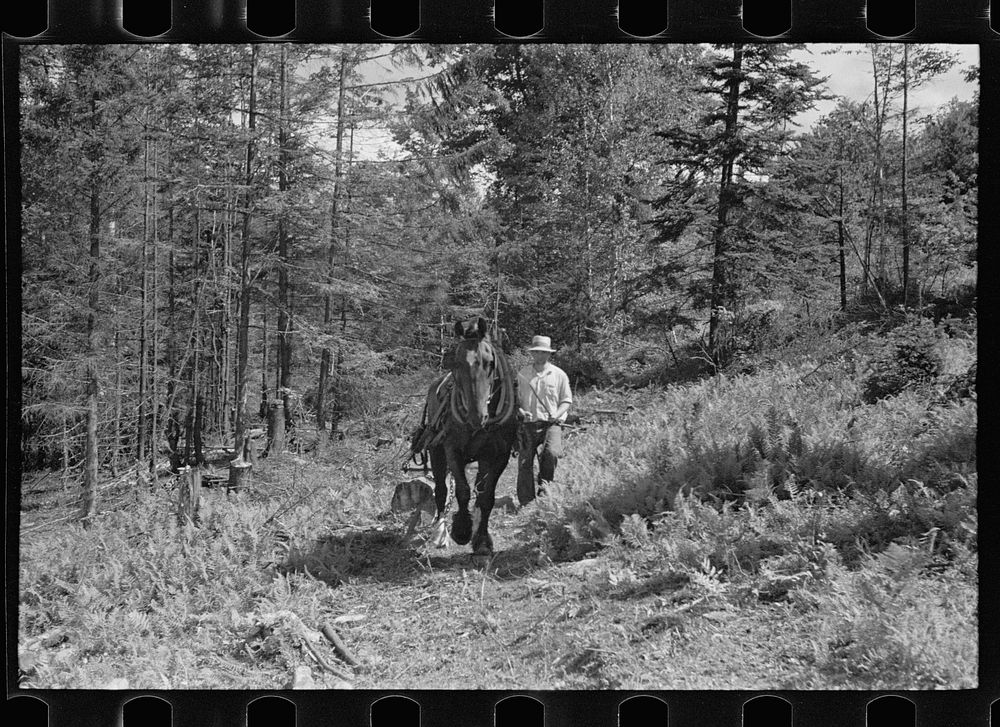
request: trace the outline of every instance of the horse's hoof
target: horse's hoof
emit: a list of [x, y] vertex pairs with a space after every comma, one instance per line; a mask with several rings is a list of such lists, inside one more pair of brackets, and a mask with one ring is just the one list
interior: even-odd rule
[[494, 553], [492, 539], [490, 535], [486, 534], [477, 537], [472, 544], [474, 556], [485, 557], [491, 557]]
[[452, 523], [451, 536], [453, 541], [460, 545], [468, 544], [472, 536], [472, 520], [470, 514], [466, 511], [460, 511], [453, 516]]

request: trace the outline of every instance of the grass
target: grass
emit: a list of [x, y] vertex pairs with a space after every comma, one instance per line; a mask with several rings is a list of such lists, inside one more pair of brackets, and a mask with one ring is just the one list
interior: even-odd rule
[[[656, 388], [589, 391], [578, 396], [577, 409], [589, 424], [567, 434], [567, 454], [546, 497], [516, 512], [498, 508], [490, 522], [498, 553], [486, 569], [473, 566], [467, 548], [436, 549], [406, 531], [407, 515], [387, 511], [406, 446], [401, 437], [420, 405], [401, 395], [387, 417], [393, 431], [349, 436], [319, 456], [287, 456], [261, 461], [250, 489], [234, 496], [206, 489], [199, 525], [178, 525], [170, 486], [124, 487], [104, 495], [108, 505], [88, 529], [68, 522], [21, 528], [19, 608], [21, 685], [28, 688], [93, 688], [126, 677], [131, 689], [281, 688], [297, 665], [311, 665], [318, 688], [531, 688], [952, 689], [976, 686], [977, 632], [976, 399], [938, 401], [932, 388], [910, 389], [872, 404], [862, 402], [863, 356], [825, 360], [807, 357], [759, 368], [754, 372]], [[311, 651], [346, 670], [326, 640], [311, 640], [323, 625], [333, 626], [365, 666], [348, 680], [320, 668]], [[71, 507], [67, 490], [41, 507], [51, 519]], [[501, 479], [498, 496], [514, 494], [514, 461]], [[613, 418], [586, 415], [596, 409], [621, 412]]]

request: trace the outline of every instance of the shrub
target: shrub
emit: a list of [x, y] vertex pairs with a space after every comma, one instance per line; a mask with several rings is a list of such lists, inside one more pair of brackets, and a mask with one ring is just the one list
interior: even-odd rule
[[688, 343], [674, 349], [672, 354], [661, 355], [655, 359], [645, 368], [627, 374], [626, 379], [629, 385], [636, 388], [642, 388], [653, 385], [666, 386], [694, 382], [709, 376], [712, 372], [711, 362], [704, 357], [700, 344]]
[[949, 377], [945, 382], [944, 388], [938, 399], [938, 403], [944, 403], [957, 401], [975, 396], [977, 392], [977, 363], [974, 362], [962, 373]]
[[[820, 370], [808, 360], [797, 366], [777, 365], [770, 371], [750, 376], [720, 376], [694, 384], [669, 387], [662, 393], [647, 397], [628, 420], [595, 426], [570, 447], [557, 484], [530, 515], [537, 533], [544, 534], [544, 549], [553, 560], [572, 558], [604, 546], [632, 516], [653, 520], [682, 501], [701, 500], [709, 510], [737, 505], [737, 512], [761, 506], [797, 523], [795, 539], [808, 529], [813, 542], [830, 544], [852, 565], [866, 552], [878, 552], [899, 537], [918, 537], [937, 528], [940, 548], [957, 539], [970, 548], [966, 533], [975, 529], [970, 509], [974, 507], [976, 420], [975, 401], [929, 410], [927, 399], [913, 390], [873, 405], [858, 405], [856, 383], [845, 360]], [[690, 543], [690, 558], [721, 557], [714, 548]], [[730, 546], [737, 553], [757, 546], [749, 542]], [[813, 496], [822, 496], [813, 507], [804, 505]], [[928, 485], [915, 494], [914, 482]], [[941, 492], [954, 492], [950, 499], [941, 499]], [[788, 511], [775, 505], [788, 503]]]
[[914, 441], [908, 449], [906, 457], [901, 460], [901, 479], [922, 479], [933, 487], [941, 489], [953, 489], [952, 482], [975, 473], [977, 466], [977, 431], [978, 427], [977, 406], [975, 400], [964, 399], [926, 412], [919, 420], [920, 430], [913, 435]]
[[895, 328], [888, 335], [884, 344], [869, 363], [869, 370], [863, 382], [863, 400], [867, 403], [873, 403], [881, 399], [897, 395], [908, 388], [925, 385], [934, 380], [941, 366], [941, 356], [937, 349], [941, 336], [931, 321], [919, 319]]
[[830, 588], [819, 597], [818, 606], [822, 619], [813, 654], [818, 667], [828, 673], [852, 678], [851, 683], [873, 689], [896, 688], [970, 688], [975, 686], [975, 666], [977, 658], [977, 598], [975, 582], [970, 583], [952, 570], [938, 576], [928, 575], [928, 568], [933, 565], [932, 556], [920, 547], [894, 544], [881, 553], [865, 557], [858, 572], [837, 571]]
[[958, 284], [941, 296], [932, 297], [925, 301], [924, 314], [930, 316], [936, 324], [948, 318], [959, 319], [975, 318], [977, 299], [977, 285], [973, 282]]
[[557, 363], [567, 374], [574, 390], [585, 389], [610, 385], [611, 378], [606, 369], [600, 353], [592, 346], [585, 344], [579, 348], [565, 348], [559, 351]]

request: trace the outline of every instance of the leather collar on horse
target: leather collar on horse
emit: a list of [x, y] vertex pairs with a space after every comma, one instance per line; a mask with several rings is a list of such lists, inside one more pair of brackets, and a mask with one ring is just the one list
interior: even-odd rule
[[[517, 377], [500, 345], [490, 341], [487, 323], [481, 316], [476, 321], [456, 322], [454, 330], [459, 341], [456, 345], [452, 370], [433, 385], [423, 412], [421, 424], [411, 439], [411, 454], [413, 458], [439, 444], [450, 430], [457, 428], [464, 429], [471, 434], [495, 430], [508, 422], [515, 416], [517, 396]], [[484, 376], [483, 361], [488, 364], [488, 376]], [[488, 380], [488, 390], [483, 388]]]

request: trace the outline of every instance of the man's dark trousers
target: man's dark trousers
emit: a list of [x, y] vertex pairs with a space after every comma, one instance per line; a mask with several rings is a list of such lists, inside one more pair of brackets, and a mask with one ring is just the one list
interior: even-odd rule
[[[562, 425], [558, 422], [522, 422], [520, 426], [518, 446], [519, 450], [519, 463], [517, 481], [517, 494], [519, 503], [524, 506], [536, 496], [534, 473], [534, 459], [537, 452], [539, 461], [539, 469], [537, 481], [537, 494], [543, 494], [544, 483], [552, 481], [558, 460], [563, 454], [562, 435]], [[541, 444], [541, 451], [536, 451]]]

